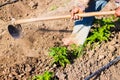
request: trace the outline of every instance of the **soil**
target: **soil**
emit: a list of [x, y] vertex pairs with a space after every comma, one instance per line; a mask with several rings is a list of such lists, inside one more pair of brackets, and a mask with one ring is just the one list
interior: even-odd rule
[[[62, 43], [62, 39], [67, 36], [71, 34], [73, 26], [73, 21], [68, 20], [70, 19], [66, 19], [47, 21], [33, 22], [31, 23], [21, 24], [22, 28], [22, 34], [20, 38], [16, 39], [15, 39], [11, 36], [7, 30], [8, 25], [7, 22], [14, 18], [15, 19], [20, 19], [36, 17], [44, 17], [58, 15], [68, 14], [71, 9], [72, 2], [69, 0], [60, 0], [62, 1], [56, 0], [19, 0], [18, 2], [10, 4], [5, 5], [1, 7], [0, 8], [0, 20], [1, 18], [0, 24], [1, 22], [0, 31], [0, 80], [24, 80], [31, 79], [33, 76], [44, 73], [44, 71], [48, 70], [49, 71], [54, 71], [55, 75], [60, 79], [58, 80], [82, 80], [86, 77], [100, 68], [112, 60], [116, 57], [120, 55], [120, 32], [119, 23], [117, 23], [115, 31], [113, 31], [113, 36], [111, 40], [107, 42], [103, 42], [103, 43], [92, 50], [87, 50], [85, 55], [82, 57], [75, 59], [73, 64], [68, 64], [65, 68], [61, 67], [51, 66], [51, 58], [48, 54], [50, 46], [51, 47], [64, 45]], [[93, 79], [97, 80], [119, 80], [120, 76], [120, 64], [118, 61], [118, 63], [112, 66], [108, 69], [102, 72], [102, 73]], [[112, 0], [103, 10], [110, 10], [115, 8], [113, 7], [107, 8], [113, 4]], [[0, 5], [1, 4], [7, 1], [8, 0], [2, 0], [4, 1], [0, 1]]]

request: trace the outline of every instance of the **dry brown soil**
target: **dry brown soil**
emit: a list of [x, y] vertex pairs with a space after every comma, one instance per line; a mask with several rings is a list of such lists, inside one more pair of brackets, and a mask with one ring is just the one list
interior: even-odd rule
[[[12, 38], [8, 32], [7, 29], [8, 24], [6, 23], [9, 21], [13, 18], [18, 19], [30, 18], [35, 17], [43, 17], [58, 15], [69, 14], [69, 12], [71, 5], [70, 0], [19, 0], [18, 2], [0, 7], [0, 19], [3, 21], [0, 21], [1, 25], [0, 26], [0, 74], [0, 80], [24, 80], [31, 79], [31, 77], [38, 74], [42, 74], [45, 70], [54, 71], [55, 75], [60, 79], [58, 80], [83, 80], [85, 77], [94, 72], [104, 65], [108, 63], [109, 61], [114, 59], [117, 56], [119, 56], [120, 50], [120, 31], [119, 33], [120, 28], [117, 28], [113, 33], [113, 37], [110, 42], [105, 43], [105, 42], [95, 48], [95, 49], [87, 51], [86, 55], [75, 60], [73, 64], [70, 64], [65, 67], [67, 68], [57, 67], [55, 66], [51, 67], [50, 65], [51, 59], [48, 53], [49, 48], [54, 46], [58, 46], [62, 45], [62, 38], [71, 34], [73, 26], [73, 22], [68, 19], [55, 20], [49, 21], [45, 21], [35, 22], [31, 23], [21, 24], [22, 28], [22, 33], [21, 38], [17, 39]], [[103, 72], [97, 77], [94, 79], [101, 80], [119, 80], [120, 78], [120, 63], [117, 63], [108, 69]], [[7, 1], [8, 0], [0, 0], [0, 4], [1, 4]], [[57, 9], [53, 10], [56, 6]], [[106, 10], [108, 10], [107, 7]], [[120, 25], [115, 25], [118, 26]]]

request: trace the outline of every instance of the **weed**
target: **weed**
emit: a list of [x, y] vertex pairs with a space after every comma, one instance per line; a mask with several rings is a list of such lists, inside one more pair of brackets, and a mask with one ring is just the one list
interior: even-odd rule
[[45, 71], [43, 75], [40, 75], [34, 76], [32, 80], [53, 80], [53, 74], [54, 76], [53, 72], [50, 72], [46, 71], [46, 73]]
[[60, 65], [64, 67], [67, 65], [65, 64], [70, 64], [70, 62], [68, 58], [67, 49], [68, 48], [64, 47], [60, 46], [62, 47], [56, 47], [50, 48], [50, 52], [49, 53], [54, 59], [53, 63]]

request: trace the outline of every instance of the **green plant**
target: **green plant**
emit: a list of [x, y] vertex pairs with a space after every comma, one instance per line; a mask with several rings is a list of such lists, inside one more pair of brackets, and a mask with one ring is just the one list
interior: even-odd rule
[[49, 9], [51, 11], [56, 10], [58, 7], [56, 5], [52, 5]]
[[49, 72], [48, 71], [44, 72], [44, 74], [35, 76], [34, 76], [32, 80], [53, 80], [53, 74], [54, 76], [53, 72]]
[[73, 44], [72, 46], [71, 44], [71, 50], [70, 48], [71, 54], [71, 55], [75, 57], [76, 58], [77, 58], [83, 55], [83, 50], [85, 46], [83, 45], [77, 46]]
[[[88, 38], [87, 37], [86, 44], [90, 44], [91, 45], [93, 43], [98, 42], [96, 43], [101, 43], [103, 41], [108, 41], [111, 34], [110, 30], [112, 26], [113, 28], [114, 26], [113, 18], [104, 18], [100, 20], [96, 20], [95, 23], [95, 25], [96, 23], [98, 27], [94, 29], [93, 30]], [[98, 24], [99, 24], [99, 25], [98, 26]]]
[[56, 47], [50, 48], [50, 52], [49, 53], [54, 59], [53, 63], [60, 65], [64, 67], [67, 65], [65, 64], [70, 64], [70, 62], [68, 58], [67, 49], [68, 48], [64, 47], [60, 46], [62, 47]]

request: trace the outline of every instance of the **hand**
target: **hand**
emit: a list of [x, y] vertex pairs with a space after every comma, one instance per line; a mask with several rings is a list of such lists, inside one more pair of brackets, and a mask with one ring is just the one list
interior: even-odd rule
[[120, 16], [120, 7], [115, 10], [115, 14], [116, 16]]
[[72, 9], [71, 14], [71, 19], [76, 20], [80, 20], [82, 18], [77, 15], [74, 14], [82, 13], [83, 12], [81, 8], [80, 7], [76, 7]]

